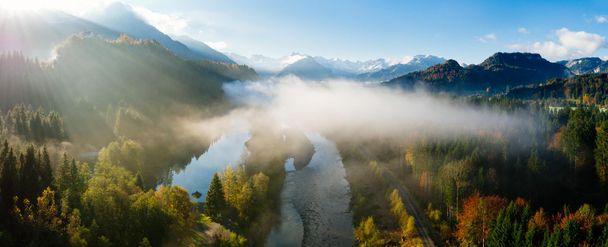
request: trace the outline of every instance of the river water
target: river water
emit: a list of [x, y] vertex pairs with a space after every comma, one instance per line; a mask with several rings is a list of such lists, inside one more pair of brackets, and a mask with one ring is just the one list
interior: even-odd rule
[[267, 242], [267, 246], [354, 246], [352, 216], [349, 208], [350, 196], [349, 185], [345, 178], [345, 171], [338, 151], [335, 144], [318, 134], [306, 134], [315, 148], [315, 152], [309, 164], [301, 170], [289, 169], [291, 160], [286, 161], [287, 174], [283, 190], [281, 194], [281, 224], [270, 233]]
[[209, 186], [214, 173], [221, 172], [229, 165], [235, 166], [241, 163], [247, 154], [247, 150], [245, 144], [251, 137], [250, 132], [237, 132], [223, 135], [211, 145], [207, 151], [199, 157], [194, 157], [188, 165], [182, 170], [178, 172], [173, 172], [172, 177], [172, 185], [177, 185], [185, 188], [191, 193], [198, 191], [203, 195], [197, 200], [200, 202], [204, 201]]
[[[286, 177], [281, 195], [281, 223], [268, 235], [266, 246], [354, 246], [352, 219], [352, 214], [349, 209], [350, 197], [350, 187], [345, 178], [345, 171], [338, 151], [335, 144], [318, 134], [311, 133], [306, 135], [313, 145], [315, 151], [308, 165], [299, 170], [295, 170], [293, 157], [285, 161]], [[224, 135], [213, 143], [206, 152], [199, 157], [193, 159], [183, 170], [173, 173], [172, 184], [184, 187], [191, 193], [198, 191], [203, 195], [197, 201], [204, 201], [213, 174], [220, 172], [229, 164], [235, 165], [240, 163], [245, 159], [248, 152], [245, 144], [252, 137], [248, 131]]]

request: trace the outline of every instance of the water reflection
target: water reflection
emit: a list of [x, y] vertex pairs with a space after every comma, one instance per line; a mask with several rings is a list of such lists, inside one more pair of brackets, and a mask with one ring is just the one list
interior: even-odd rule
[[270, 234], [265, 245], [271, 247], [278, 246], [295, 246], [293, 247], [301, 246], [303, 238], [304, 228], [301, 216], [296, 209], [294, 203], [294, 195], [297, 190], [293, 176], [295, 176], [294, 158], [289, 158], [285, 163], [286, 177], [281, 195], [281, 219], [280, 223]]
[[245, 143], [250, 139], [251, 135], [249, 132], [241, 132], [222, 135], [218, 140], [211, 144], [208, 150], [199, 157], [192, 158], [191, 162], [182, 170], [178, 172], [173, 172], [172, 177], [172, 184], [183, 187], [191, 193], [198, 191], [201, 195], [200, 199], [191, 198], [200, 202], [204, 201], [211, 179], [216, 172], [221, 172], [228, 164], [235, 165], [242, 163], [247, 154]]

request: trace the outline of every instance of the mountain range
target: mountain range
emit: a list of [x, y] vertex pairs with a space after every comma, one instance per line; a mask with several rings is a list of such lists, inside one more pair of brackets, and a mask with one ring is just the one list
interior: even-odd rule
[[74, 34], [84, 32], [112, 40], [117, 38], [122, 34], [126, 34], [133, 38], [155, 40], [175, 54], [185, 59], [194, 60], [207, 60], [225, 63], [235, 63], [230, 58], [201, 42], [188, 37], [178, 37], [183, 43], [163, 33], [140, 17], [130, 6], [117, 2], [97, 11], [89, 13], [82, 18], [58, 11], [52, 10], [27, 11], [20, 14], [0, 13], [0, 53], [19, 51], [28, 57], [35, 57], [46, 60], [54, 56], [53, 49]]
[[306, 57], [288, 65], [279, 72], [276, 76], [282, 77], [284, 76], [293, 75], [303, 79], [312, 80], [321, 80], [333, 77], [335, 76], [331, 70], [325, 67], [319, 63], [314, 58], [310, 57]]
[[463, 66], [456, 61], [430, 55], [420, 55], [395, 63], [382, 58], [363, 61], [356, 61], [295, 53], [275, 59], [261, 55], [247, 57], [232, 53], [226, 55], [213, 49], [204, 43], [187, 36], [172, 37], [163, 33], [140, 17], [131, 6], [120, 3], [113, 3], [98, 11], [89, 13], [82, 18], [61, 12], [48, 10], [22, 13], [18, 16], [7, 14], [0, 15], [0, 42], [0, 54], [19, 50], [25, 57], [54, 58], [57, 54], [54, 48], [59, 46], [74, 34], [84, 32], [84, 36], [114, 40], [125, 34], [134, 39], [154, 40], [162, 47], [183, 59], [195, 61], [205, 60], [230, 64], [245, 64], [257, 70], [258, 74], [269, 76], [284, 76], [290, 74], [309, 79], [345, 78], [361, 81], [384, 81], [386, 85], [398, 85], [402, 87], [410, 87], [418, 82], [436, 89], [489, 91], [498, 91], [530, 83], [539, 83], [551, 78], [563, 78], [573, 75], [608, 72], [608, 62], [594, 57], [577, 59], [552, 63], [535, 54], [523, 53], [497, 53], [478, 65]]
[[425, 70], [414, 72], [408, 74], [388, 81], [384, 83], [385, 85], [396, 86], [404, 88], [411, 88], [417, 85], [423, 86], [433, 90], [461, 92], [478, 92], [482, 91], [493, 92], [500, 92], [511, 87], [534, 83], [541, 83], [552, 78], [562, 78], [567, 77], [572, 74], [569, 69], [562, 64], [550, 62], [542, 58], [539, 54], [525, 53], [496, 53], [477, 65], [470, 65], [466, 67], [462, 67], [457, 61], [451, 59], [441, 64], [433, 66]]
[[90, 13], [85, 17], [93, 21], [118, 32], [127, 34], [132, 37], [142, 39], [148, 39], [157, 41], [166, 48], [170, 50], [177, 55], [186, 59], [197, 60], [209, 60], [222, 62], [233, 63], [228, 57], [214, 50], [205, 44], [188, 37], [183, 37], [179, 38], [189, 44], [189, 46], [179, 41], [175, 40], [168, 35], [163, 33], [153, 26], [147, 23], [143, 18], [136, 14], [132, 7], [122, 3], [117, 2], [109, 5], [100, 11]]
[[359, 74], [364, 73], [368, 73], [373, 71], [377, 71], [388, 67], [391, 63], [386, 60], [382, 58], [362, 61], [352, 61], [343, 59], [335, 58], [327, 58], [320, 56], [316, 56], [312, 58], [323, 66], [331, 70], [333, 74], [337, 76], [348, 77], [352, 77]]
[[604, 73], [608, 72], [608, 61], [604, 61], [597, 57], [587, 57], [571, 60], [565, 60], [556, 62], [563, 65], [570, 69], [573, 74], [578, 75], [593, 73]]
[[1, 55], [5, 63], [0, 64], [0, 81], [8, 82], [0, 85], [0, 98], [7, 104], [25, 103], [46, 106], [58, 104], [68, 104], [78, 97], [85, 98], [91, 103], [97, 105], [105, 105], [121, 101], [144, 108], [154, 105], [168, 106], [174, 103], [194, 103], [209, 102], [213, 99], [222, 99], [222, 83], [235, 80], [253, 80], [258, 77], [253, 70], [245, 66], [212, 62], [207, 60], [195, 61], [183, 59], [153, 40], [142, 40], [123, 35], [117, 39], [111, 40], [85, 33], [80, 33], [70, 37], [56, 48], [56, 58], [50, 62], [40, 62], [30, 59], [19, 53], [12, 53]]
[[[292, 54], [278, 58], [273, 58], [261, 55], [255, 55], [247, 57], [232, 53], [227, 55], [238, 63], [247, 65], [255, 69], [259, 73], [266, 76], [293, 74], [305, 78], [316, 78], [320, 79], [335, 78], [344, 78], [362, 81], [381, 81], [391, 79], [415, 71], [427, 68], [445, 61], [445, 59], [430, 55], [417, 55], [405, 61], [394, 63], [382, 58], [362, 61], [354, 61], [336, 58], [327, 58], [320, 56], [312, 56], [294, 52]], [[293, 66], [289, 66], [305, 59], [307, 61]], [[319, 78], [319, 75], [325, 75], [325, 78]], [[317, 71], [313, 71], [316, 67]]]
[[278, 58], [273, 58], [258, 54], [248, 57], [233, 53], [226, 54], [233, 60], [239, 64], [243, 64], [248, 66], [254, 69], [261, 75], [270, 76], [275, 75], [281, 71], [282, 69], [291, 64], [296, 62], [301, 59], [308, 57], [307, 55], [296, 53]]
[[409, 61], [402, 63], [395, 64], [379, 70], [371, 72], [363, 73], [356, 76], [357, 80], [364, 81], [384, 81], [388, 80], [416, 71], [423, 70], [435, 65], [445, 62], [445, 59], [443, 58], [430, 55], [418, 55], [413, 57]]
[[209, 60], [221, 62], [231, 64], [236, 63], [224, 54], [212, 48], [203, 42], [197, 40], [188, 36], [176, 36], [176, 40], [187, 46], [190, 50], [194, 51], [199, 54], [204, 58]]

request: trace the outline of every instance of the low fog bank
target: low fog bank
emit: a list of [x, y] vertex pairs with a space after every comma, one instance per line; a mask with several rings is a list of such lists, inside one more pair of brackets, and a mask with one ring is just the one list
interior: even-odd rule
[[240, 107], [221, 119], [233, 123], [237, 119], [249, 121], [259, 121], [264, 118], [272, 119], [282, 126], [287, 126], [329, 134], [330, 133], [388, 135], [421, 130], [423, 129], [440, 135], [455, 133], [490, 131], [506, 128], [514, 128], [527, 125], [529, 119], [523, 117], [464, 104], [445, 97], [433, 95], [421, 90], [415, 91], [405, 91], [379, 86], [370, 86], [355, 82], [342, 80], [322, 81], [304, 81], [294, 77], [283, 77], [266, 81], [248, 82], [236, 82], [225, 84], [224, 89], [229, 99]]
[[507, 129], [516, 129], [529, 125], [528, 118], [482, 107], [476, 107], [445, 97], [430, 94], [422, 90], [406, 91], [345, 80], [305, 81], [295, 77], [283, 77], [260, 81], [246, 82], [238, 81], [224, 84], [223, 88], [229, 100], [238, 107], [225, 115], [197, 122], [186, 122], [186, 126], [207, 137], [237, 130], [254, 129], [279, 131], [286, 128], [294, 128], [305, 131], [312, 131], [337, 138], [385, 138], [406, 135], [423, 131], [440, 137], [466, 134], [502, 132]]

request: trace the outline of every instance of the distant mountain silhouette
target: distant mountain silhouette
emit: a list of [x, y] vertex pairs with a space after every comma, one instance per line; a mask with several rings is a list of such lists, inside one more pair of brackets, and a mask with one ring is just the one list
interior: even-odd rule
[[332, 71], [318, 63], [315, 59], [311, 57], [307, 57], [285, 67], [278, 75], [279, 76], [295, 75], [303, 79], [320, 80], [329, 78], [333, 76]]
[[320, 56], [316, 56], [312, 58], [314, 58], [318, 63], [327, 68], [331, 70], [333, 75], [336, 76], [349, 78], [353, 78], [359, 74], [371, 72], [380, 70], [389, 66], [389, 62], [382, 58], [377, 59], [373, 59], [361, 61], [353, 61], [344, 59], [334, 58], [327, 58]]
[[565, 60], [557, 62], [563, 65], [570, 69], [573, 74], [579, 75], [591, 73], [604, 73], [608, 72], [608, 61], [604, 61], [597, 57], [585, 57], [587, 58], [582, 58], [570, 60]]
[[392, 79], [412, 72], [421, 70], [426, 69], [431, 66], [439, 64], [445, 62], [445, 59], [443, 58], [430, 55], [416, 55], [411, 60], [406, 63], [395, 64], [383, 69], [371, 72], [365, 73], [360, 74], [356, 76], [357, 79], [363, 81], [384, 81]]
[[317, 63], [331, 71], [333, 77], [351, 78], [355, 78], [358, 74], [371, 72], [380, 70], [389, 66], [389, 62], [381, 58], [362, 61], [353, 61], [345, 59], [333, 58], [327, 58], [320, 56], [312, 56], [295, 52], [294, 52], [289, 55], [277, 58], [273, 58], [262, 55], [255, 55], [248, 57], [235, 54], [229, 54], [230, 58], [238, 63], [247, 65], [255, 69], [259, 73], [269, 75], [275, 75], [281, 72], [282, 69], [304, 58], [310, 57], [314, 59]]
[[109, 28], [128, 35], [135, 38], [155, 40], [168, 49], [177, 55], [183, 58], [193, 60], [208, 60], [221, 62], [234, 63], [234, 62], [219, 52], [203, 44], [192, 42], [187, 42], [193, 45], [192, 49], [180, 42], [173, 39], [145, 21], [145, 20], [135, 13], [133, 9], [128, 5], [117, 2], [109, 5], [103, 10], [89, 14], [88, 18], [94, 22]]
[[569, 70], [564, 66], [560, 64], [550, 62], [542, 58], [539, 54], [525, 53], [496, 53], [480, 64], [463, 67], [454, 60], [449, 60], [442, 64], [436, 65], [422, 71], [413, 72], [386, 82], [386, 85], [408, 88], [414, 87], [417, 84], [427, 87], [432, 90], [464, 92], [474, 92], [487, 91], [498, 92], [503, 91], [507, 88], [534, 83], [541, 83], [549, 79], [566, 77], [570, 75]]

